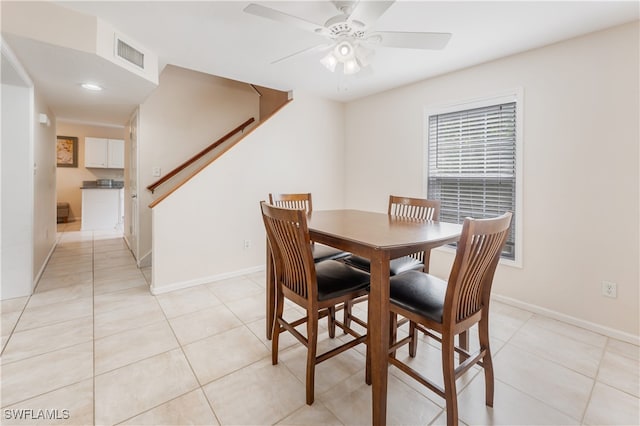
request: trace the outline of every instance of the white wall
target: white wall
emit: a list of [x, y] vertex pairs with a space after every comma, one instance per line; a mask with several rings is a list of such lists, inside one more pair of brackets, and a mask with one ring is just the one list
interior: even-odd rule
[[1, 88], [2, 94], [2, 228], [2, 270], [0, 300], [30, 295], [33, 289], [32, 273], [33, 263], [33, 190], [32, 163], [33, 153], [32, 140], [30, 128], [32, 124], [30, 120], [33, 109], [32, 88], [3, 84]]
[[247, 84], [173, 66], [166, 66], [160, 77], [160, 85], [140, 107], [139, 114], [138, 145], [138, 170], [139, 254], [142, 259], [151, 252], [152, 239], [151, 235], [151, 211], [147, 206], [170, 186], [171, 182], [159, 188], [153, 195], [145, 188], [160, 178], [152, 176], [152, 168], [160, 167], [164, 175], [251, 117], [259, 118], [259, 97], [252, 88]]
[[1, 164], [2, 203], [0, 237], [2, 243], [0, 264], [1, 274], [0, 300], [30, 295], [55, 245], [56, 232], [55, 215], [55, 125], [40, 124], [38, 118], [41, 113], [47, 114], [51, 121], [56, 121], [52, 112], [13, 53], [3, 39], [2, 44], [2, 76], [1, 97], [2, 107]]
[[[523, 268], [501, 266], [496, 274], [493, 293], [563, 316], [618, 331], [637, 340], [639, 332], [639, 224], [639, 30], [636, 22], [452, 73], [350, 103], [346, 108], [346, 201], [347, 207], [385, 211], [389, 193], [418, 196], [427, 194], [423, 185], [424, 107], [488, 96], [514, 88], [522, 88], [524, 95], [524, 155]], [[450, 252], [439, 251], [433, 254], [431, 271], [443, 277], [448, 275], [453, 256]], [[601, 280], [618, 283], [618, 299], [608, 299], [601, 295]]]
[[[37, 88], [36, 89], [33, 115], [34, 131], [33, 162], [36, 171], [33, 177], [33, 208], [34, 212], [33, 223], [33, 279], [37, 281], [44, 270], [49, 257], [52, 253], [56, 242], [56, 217], [57, 213], [56, 204], [56, 134], [55, 117]], [[38, 117], [42, 112], [49, 117], [49, 124], [41, 124]]]
[[[85, 52], [95, 52], [97, 37], [96, 32], [97, 18], [73, 10], [50, 2], [38, 2], [8, 1], [2, 3], [2, 30], [4, 34], [13, 34], [36, 40], [45, 41], [53, 45], [66, 47]], [[66, 29], [61, 32], [61, 28]]]
[[[259, 201], [268, 199], [269, 192], [312, 192], [315, 210], [341, 208], [344, 204], [344, 108], [342, 104], [294, 92], [294, 100], [250, 134], [187, 184], [153, 208], [153, 249], [152, 292], [157, 293], [210, 281], [239, 273], [263, 268], [265, 263], [265, 234], [259, 208]], [[250, 249], [243, 249], [243, 240], [251, 240]]]

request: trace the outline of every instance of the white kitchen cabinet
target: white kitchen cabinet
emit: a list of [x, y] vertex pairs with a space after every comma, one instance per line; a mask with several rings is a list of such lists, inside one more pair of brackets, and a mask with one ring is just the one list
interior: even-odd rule
[[85, 139], [85, 167], [106, 168], [108, 161], [108, 139], [87, 137]]
[[90, 168], [124, 168], [124, 140], [116, 139], [97, 138], [91, 137], [85, 137], [85, 167]]
[[124, 154], [125, 150], [124, 145], [124, 140], [109, 139], [108, 148], [108, 168], [124, 168]]
[[82, 215], [81, 230], [121, 230], [122, 226], [122, 209], [121, 205], [123, 192], [123, 188], [82, 188]]

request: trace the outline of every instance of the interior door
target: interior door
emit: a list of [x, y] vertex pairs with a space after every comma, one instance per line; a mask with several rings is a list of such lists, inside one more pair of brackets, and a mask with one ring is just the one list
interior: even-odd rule
[[[138, 200], [137, 195], [138, 187], [138, 160], [137, 156], [138, 138], [137, 134], [138, 124], [138, 109], [136, 109], [129, 122], [129, 137], [130, 141], [129, 158], [128, 194], [126, 194], [125, 209], [128, 211], [127, 218], [127, 222], [125, 225], [125, 237], [132, 252], [137, 261], [139, 261], [138, 236]], [[130, 206], [127, 210], [126, 207], [127, 204]]]

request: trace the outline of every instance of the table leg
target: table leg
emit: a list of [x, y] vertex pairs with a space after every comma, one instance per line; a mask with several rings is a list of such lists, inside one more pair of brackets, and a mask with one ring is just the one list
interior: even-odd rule
[[371, 359], [372, 389], [372, 425], [386, 425], [388, 363], [389, 333], [389, 254], [382, 251], [375, 251], [371, 259], [371, 282], [368, 307], [368, 328]]
[[429, 273], [430, 257], [430, 252], [431, 250], [430, 249], [424, 251], [423, 265], [424, 265], [423, 270], [423, 272], [428, 273]]
[[267, 239], [266, 248], [266, 287], [265, 291], [266, 297], [266, 336], [268, 340], [272, 340], [273, 329], [275, 314], [275, 299], [276, 295], [275, 286], [275, 274], [273, 266], [273, 258], [268, 240]]

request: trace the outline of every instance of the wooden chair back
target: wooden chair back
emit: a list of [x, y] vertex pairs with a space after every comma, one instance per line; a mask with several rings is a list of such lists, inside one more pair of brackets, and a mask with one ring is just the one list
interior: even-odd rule
[[439, 220], [440, 207], [441, 203], [439, 200], [432, 200], [417, 198], [403, 197], [391, 195], [389, 196], [388, 214], [398, 217], [413, 219], [432, 220], [436, 221]]
[[[412, 219], [423, 220], [439, 220], [440, 207], [441, 203], [439, 200], [431, 200], [427, 199], [406, 197], [390, 195], [388, 207], [388, 215], [392, 216], [396, 218], [412, 220]], [[409, 256], [424, 264], [424, 272], [428, 272], [429, 266], [429, 258], [430, 252], [420, 251]]]
[[285, 292], [287, 296], [304, 306], [317, 300], [317, 290], [315, 285], [309, 285], [316, 282], [314, 262], [305, 211], [301, 209], [296, 209], [277, 207], [269, 204], [261, 202], [262, 215], [269, 243], [273, 254], [276, 283], [278, 293]]
[[295, 209], [304, 209], [307, 214], [313, 212], [311, 193], [283, 193], [275, 194], [269, 193], [269, 203], [274, 206]]
[[468, 322], [474, 323], [478, 321], [484, 307], [488, 307], [491, 288], [494, 274], [503, 248], [508, 236], [512, 216], [512, 212], [507, 212], [501, 216], [489, 219], [465, 219], [460, 240], [457, 247], [456, 256], [451, 271], [446, 292], [443, 317], [443, 325], [461, 329], [466, 327]]

